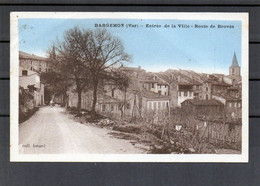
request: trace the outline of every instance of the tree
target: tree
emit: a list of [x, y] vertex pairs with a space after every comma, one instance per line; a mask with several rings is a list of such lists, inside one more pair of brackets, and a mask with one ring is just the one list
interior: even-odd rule
[[86, 67], [85, 63], [87, 63], [86, 59], [83, 54], [84, 54], [82, 46], [82, 42], [87, 42], [83, 39], [88, 35], [89, 32], [84, 32], [77, 27], [67, 30], [64, 34], [62, 42], [58, 40], [53, 44], [56, 52], [54, 61], [55, 65], [55, 71], [66, 83], [71, 81], [75, 84], [78, 97], [77, 111], [79, 115], [81, 112], [81, 94], [84, 89], [89, 83], [89, 73]]
[[66, 100], [67, 96], [66, 91], [67, 93], [68, 88], [71, 84], [71, 83], [67, 78], [55, 71], [49, 71], [47, 72], [42, 72], [41, 75], [41, 79], [44, 85], [45, 85], [45, 89], [46, 95], [44, 96], [48, 96], [48, 98], [44, 97], [49, 100], [47, 101], [49, 102], [51, 98], [55, 96], [56, 95], [62, 95], [63, 100], [62, 102], [62, 106], [65, 106], [66, 104]]
[[114, 73], [114, 69], [124, 62], [130, 61], [131, 57], [124, 51], [124, 47], [120, 39], [116, 37], [111, 35], [106, 29], [97, 29], [93, 31], [85, 32], [83, 42], [81, 42], [83, 51], [86, 58], [86, 63], [85, 64], [89, 71], [91, 79], [91, 83], [93, 90], [93, 99], [91, 112], [93, 117], [95, 117], [95, 109], [97, 101], [97, 94], [98, 86], [102, 79], [102, 78], [106, 77], [106, 79], [113, 79]]
[[106, 71], [106, 73], [102, 73], [102, 75], [101, 79], [103, 80], [102, 83], [111, 85], [111, 86], [113, 90], [118, 89], [123, 94], [124, 100], [123, 98], [123, 103], [119, 105], [119, 108], [121, 112], [121, 118], [125, 117], [124, 116], [125, 111], [127, 102], [127, 88], [128, 88], [130, 83], [130, 79], [125, 72], [123, 68], [112, 68], [108, 70], [110, 71]]
[[56, 58], [56, 54], [54, 45], [53, 45], [51, 50], [50, 48], [47, 52], [49, 56], [48, 61], [48, 71], [39, 73], [41, 77], [41, 81], [45, 86], [45, 92], [44, 90], [45, 95], [44, 96], [48, 104], [52, 98], [56, 95], [61, 95], [63, 99], [62, 102], [62, 106], [66, 106], [67, 94], [66, 95], [69, 86], [71, 86], [72, 82], [60, 69], [59, 63], [57, 62]]
[[93, 117], [95, 116], [95, 109], [97, 101], [98, 87], [104, 79], [108, 80], [115, 81], [115, 67], [118, 67], [121, 63], [126, 61], [130, 61], [130, 56], [124, 52], [124, 48], [122, 43], [120, 39], [111, 35], [106, 29], [87, 30], [75, 27], [65, 32], [64, 36], [62, 41], [56, 41], [54, 45], [55, 49], [58, 53], [55, 53], [56, 57], [55, 61], [56, 67], [55, 67], [58, 72], [75, 83], [78, 96], [78, 115], [81, 110], [81, 95], [83, 90], [87, 87], [92, 88], [93, 92], [93, 99], [91, 112]]

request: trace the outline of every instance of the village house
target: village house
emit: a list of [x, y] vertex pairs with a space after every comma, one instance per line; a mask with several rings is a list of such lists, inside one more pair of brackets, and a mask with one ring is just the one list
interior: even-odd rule
[[131, 115], [132, 111], [133, 111], [134, 107], [138, 107], [140, 104], [138, 103], [141, 103], [139, 91], [132, 85], [134, 84], [130, 84], [126, 89], [121, 90], [113, 85], [105, 85], [104, 84], [102, 93], [98, 93], [97, 109], [103, 113], [107, 113], [112, 114], [116, 117], [121, 117], [121, 115]]
[[114, 97], [113, 97], [109, 95], [106, 95], [112, 93], [106, 92], [108, 93], [104, 95], [99, 97], [97, 107], [99, 111], [104, 112], [110, 112], [111, 114], [118, 115], [118, 116], [122, 114], [126, 116], [142, 117], [144, 112], [151, 110], [154, 111], [164, 110], [169, 109], [169, 97], [141, 88], [141, 90], [138, 90], [128, 89], [126, 93], [125, 93], [120, 90], [114, 90]]
[[160, 94], [145, 90], [144, 89], [141, 93], [141, 94], [143, 98], [143, 102], [144, 108], [142, 109], [149, 110], [154, 110], [154, 111], [158, 110], [162, 110], [169, 109], [169, 100], [170, 102], [169, 96], [165, 96]]
[[29, 92], [31, 92], [34, 97], [35, 106], [43, 105], [44, 103], [44, 86], [40, 81], [40, 76], [37, 72], [26, 69], [24, 67], [20, 66], [19, 71], [19, 86], [24, 88], [25, 90], [29, 90]]
[[238, 118], [240, 118], [241, 120], [242, 116], [242, 102], [241, 98], [227, 98], [226, 101], [226, 110], [228, 114], [230, 114], [233, 119]]
[[228, 88], [226, 94], [221, 94], [213, 95], [213, 99], [215, 99], [221, 102], [225, 105], [225, 109], [226, 113], [232, 116], [232, 118], [241, 118], [242, 114], [242, 101], [241, 97], [242, 97], [241, 91], [241, 87], [240, 86], [238, 86], [242, 84], [238, 84]]
[[99, 99], [98, 104], [101, 106], [98, 106], [100, 110], [104, 112], [106, 110], [113, 111], [113, 114], [121, 115], [123, 114], [129, 116], [141, 117], [144, 112], [148, 110], [160, 110], [169, 108], [169, 85], [154, 74], [145, 72], [144, 70], [139, 67], [138, 68], [128, 67], [120, 67], [124, 68], [124, 72], [127, 74], [130, 79], [129, 85], [126, 89], [120, 90], [113, 85], [104, 85], [103, 98]]
[[209, 78], [203, 83], [202, 87], [201, 98], [207, 100], [208, 100], [212, 99], [214, 95], [222, 94], [226, 94], [227, 92], [228, 87], [232, 86], [228, 84], [227, 83], [218, 81], [218, 79], [214, 78]]
[[193, 85], [189, 84], [179, 84], [178, 87], [178, 106], [180, 107], [182, 102], [183, 102], [188, 99], [194, 99], [194, 96]]
[[120, 66], [121, 70], [125, 72], [128, 76], [129, 77], [133, 80], [134, 77], [137, 81], [135, 82], [141, 85], [139, 86], [141, 86], [147, 90], [154, 91], [152, 92], [158, 93], [162, 95], [167, 96], [169, 95], [169, 84], [164, 80], [155, 74], [156, 73], [147, 72], [139, 66], [140, 67], [130, 67]]
[[216, 100], [204, 100], [192, 99], [188, 99], [181, 103], [181, 106], [183, 110], [188, 111], [186, 112], [190, 114], [201, 115], [212, 115], [216, 116], [223, 113], [224, 109], [224, 104]]
[[229, 69], [229, 74], [230, 75], [226, 76], [222, 74], [218, 74], [204, 75], [204, 81], [202, 89], [202, 95], [203, 99], [212, 99], [220, 101], [221, 103], [225, 105], [225, 109], [227, 113], [231, 115], [233, 118], [237, 118], [241, 117], [241, 112], [242, 108], [241, 103], [241, 89], [242, 89], [241, 85], [240, 66], [239, 68], [237, 61], [235, 53], [231, 65]]
[[30, 54], [20, 51], [19, 52], [19, 62], [20, 66], [24, 68], [25, 69], [37, 72], [47, 72], [48, 70], [48, 62], [47, 58], [42, 57], [34, 55], [35, 54]]
[[159, 77], [155, 74], [151, 73], [146, 73], [144, 77], [140, 81], [142, 84], [143, 88], [144, 88], [153, 92], [157, 93], [161, 95], [168, 96], [169, 94], [169, 87], [168, 83]]
[[[112, 84], [108, 84], [100, 85], [97, 97], [97, 101], [96, 108], [97, 111], [107, 115], [112, 115], [115, 117], [127, 116], [136, 117], [142, 117], [143, 113], [148, 110], [159, 111], [157, 110], [169, 109], [169, 104], [170, 100], [169, 96], [169, 86], [167, 83], [151, 73], [148, 73], [139, 67], [140, 68], [126, 67], [119, 67], [124, 69], [124, 73], [126, 73], [130, 79], [129, 86], [124, 89], [119, 89], [116, 85]], [[83, 109], [91, 110], [93, 97], [91, 90], [82, 93], [82, 101], [81, 105]], [[72, 85], [67, 92], [68, 98], [68, 106], [73, 107], [77, 107], [77, 94], [74, 89]], [[152, 82], [154, 84], [152, 87]]]
[[[188, 71], [182, 70], [167, 70], [166, 72], [162, 73], [158, 73], [158, 76], [164, 80], [169, 84], [170, 107], [173, 108], [181, 107], [181, 103], [187, 99], [194, 99], [198, 98], [201, 91], [201, 86], [202, 84], [200, 80], [199, 82], [199, 75], [196, 73], [192, 71], [190, 76]], [[192, 78], [195, 77], [197, 78]]]
[[28, 90], [28, 86], [34, 86], [36, 90], [29, 90], [33, 93], [35, 104], [35, 106], [43, 105], [44, 103], [44, 84], [41, 83], [40, 78], [40, 73], [43, 72], [47, 72], [48, 70], [48, 63], [47, 58], [42, 57], [20, 51], [19, 52], [19, 86], [23, 87], [26, 90]]
[[[181, 79], [185, 79], [187, 83], [185, 84], [192, 86], [193, 97], [191, 98], [185, 98], [184, 100], [189, 99], [202, 99], [202, 92], [203, 80], [201, 78], [200, 74], [197, 73], [191, 70], [184, 70], [180, 69], [179, 72]], [[182, 99], [180, 98], [181, 99], [179, 105], [180, 107], [180, 103], [183, 102], [183, 98]]]
[[[141, 115], [146, 110], [158, 110], [167, 108], [176, 108], [189, 105], [194, 105], [194, 107], [202, 107], [206, 109], [208, 105], [211, 111], [215, 107], [217, 109], [226, 107], [225, 108], [236, 115], [239, 115], [239, 109], [241, 106], [241, 99], [230, 95], [232, 85], [238, 84], [240, 73], [235, 54], [230, 69], [234, 68], [234, 70], [230, 70], [230, 75], [226, 76], [223, 74], [204, 74], [197, 73], [191, 70], [167, 70], [166, 72], [156, 73], [147, 72], [140, 67], [127, 67], [123, 66], [119, 67], [130, 79], [129, 87], [124, 90], [119, 90], [115, 85], [102, 85], [102, 87], [98, 94], [97, 106], [96, 109], [102, 112], [112, 112], [119, 115], [120, 114], [131, 115], [135, 112]], [[87, 109], [91, 108], [92, 93], [83, 93], [82, 100], [82, 107]], [[76, 106], [77, 101], [75, 93], [71, 93], [69, 96], [71, 100], [73, 96], [74, 103], [69, 103], [70, 106]], [[185, 102], [187, 100], [196, 100], [193, 102], [189, 101], [189, 103]], [[231, 78], [237, 79], [236, 82]], [[198, 99], [202, 102], [197, 102]], [[238, 108], [238, 109], [230, 109], [232, 108]]]
[[218, 92], [226, 92], [228, 87], [232, 85], [232, 80], [228, 77], [223, 74], [209, 74], [202, 73], [200, 76], [202, 82], [200, 86], [200, 90], [199, 99], [212, 99], [212, 94], [214, 94]]

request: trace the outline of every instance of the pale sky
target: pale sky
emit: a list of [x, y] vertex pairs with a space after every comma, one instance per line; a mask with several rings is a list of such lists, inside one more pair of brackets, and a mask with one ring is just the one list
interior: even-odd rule
[[[62, 39], [63, 32], [75, 26], [86, 29], [95, 29], [95, 24], [114, 24], [112, 23], [124, 24], [124, 27], [105, 28], [114, 35], [119, 37], [123, 42], [126, 52], [133, 56], [132, 63], [126, 65], [136, 67], [141, 66], [144, 70], [156, 72], [163, 71], [170, 69], [182, 69], [193, 70], [197, 72], [214, 73], [221, 73], [228, 74], [228, 69], [232, 62], [234, 52], [236, 52], [239, 65], [241, 64], [241, 21], [202, 21], [196, 20], [192, 21], [182, 20], [164, 20], [112, 19], [31, 19], [19, 19], [19, 50], [32, 54], [42, 56], [46, 56], [46, 51], [57, 38]], [[210, 28], [211, 25], [233, 25], [235, 28]], [[147, 28], [145, 24], [158, 24], [162, 26], [161, 28]], [[195, 28], [195, 24], [208, 25], [209, 28]], [[137, 24], [139, 28], [127, 28], [126, 24]], [[178, 24], [187, 24], [191, 28], [179, 28]], [[176, 28], [164, 28], [164, 24], [172, 25], [176, 25]]]

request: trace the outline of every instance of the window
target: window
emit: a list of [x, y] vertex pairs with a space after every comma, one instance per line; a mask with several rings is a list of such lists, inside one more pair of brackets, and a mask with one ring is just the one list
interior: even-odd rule
[[184, 96], [186, 97], [187, 96], [187, 92], [184, 92]]
[[161, 91], [158, 91], [158, 94], [161, 94]]
[[234, 103], [234, 107], [236, 108], [237, 107], [237, 103]]
[[31, 68], [30, 66], [30, 70], [33, 70], [32, 66]]
[[28, 74], [27, 70], [22, 70], [22, 74], [23, 76], [27, 76]]
[[112, 104], [111, 106], [111, 111], [115, 110], [114, 109], [114, 106]]
[[170, 107], [169, 106], [167, 101], [166, 104], [166, 108]]
[[165, 88], [167, 88], [167, 85], [165, 85]]
[[166, 97], [167, 96], [167, 92], [165, 92]]
[[206, 87], [206, 91], [208, 91], [208, 87]]
[[162, 102], [162, 107], [164, 110], [165, 106], [165, 102]]
[[28, 74], [27, 70], [22, 70], [22, 76], [27, 76]]
[[208, 95], [206, 95], [206, 100], [208, 100]]
[[158, 109], [161, 109], [161, 102], [158, 102]]
[[155, 101], [153, 104], [153, 108], [155, 111], [157, 107], [157, 103]]
[[229, 107], [231, 108], [232, 107], [232, 103], [229, 103]]
[[179, 92], [179, 96], [181, 96], [181, 92]]
[[130, 103], [127, 103], [127, 107], [126, 105], [127, 109], [130, 109], [131, 106]]
[[241, 106], [240, 102], [239, 104], [238, 102], [238, 108], [242, 107]]
[[152, 88], [154, 88], [154, 83], [152, 83]]

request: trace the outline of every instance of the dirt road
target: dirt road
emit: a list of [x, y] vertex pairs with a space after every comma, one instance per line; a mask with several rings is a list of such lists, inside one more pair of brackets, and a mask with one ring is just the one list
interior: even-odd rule
[[86, 126], [74, 121], [67, 116], [65, 112], [64, 108], [56, 107], [42, 107], [38, 112], [27, 121], [21, 124], [19, 130], [19, 139], [20, 153], [39, 154], [81, 153], [113, 154], [122, 153], [133, 154], [140, 153], [144, 153], [141, 149], [136, 147], [126, 140], [113, 138], [112, 136], [107, 133], [112, 132], [107, 129], [103, 129], [92, 126]]

